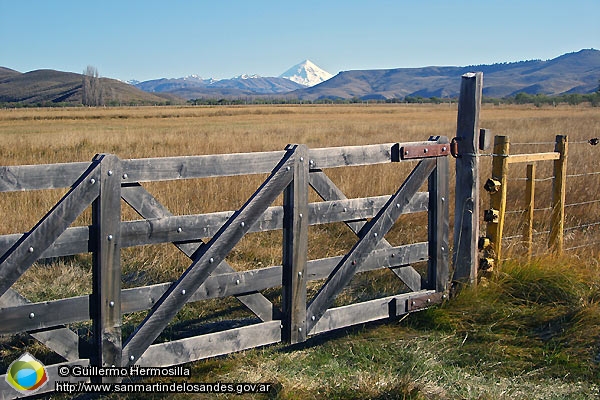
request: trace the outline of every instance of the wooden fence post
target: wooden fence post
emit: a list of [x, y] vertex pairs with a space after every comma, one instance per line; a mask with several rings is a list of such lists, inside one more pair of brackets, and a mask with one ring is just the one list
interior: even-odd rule
[[563, 241], [564, 215], [566, 188], [566, 175], [568, 148], [568, 136], [558, 135], [556, 137], [555, 151], [560, 153], [560, 158], [554, 161], [554, 169], [553, 192], [552, 205], [551, 230], [549, 240], [549, 247], [559, 255], [563, 253]]
[[295, 145], [294, 162], [294, 174], [292, 182], [288, 185], [284, 192], [283, 252], [282, 301], [283, 327], [282, 338], [293, 344], [305, 341], [307, 336], [306, 319], [306, 272], [308, 237], [308, 203], [309, 161], [308, 150], [305, 145]]
[[510, 146], [509, 136], [495, 136], [493, 149], [492, 172], [492, 180], [499, 182], [499, 187], [497, 191], [490, 192], [490, 210], [486, 210], [485, 217], [487, 224], [487, 236], [492, 242], [494, 265], [499, 266], [501, 260], [503, 228], [505, 217], [507, 192], [508, 174], [508, 161]]
[[[103, 154], [95, 156], [94, 161], [100, 163], [100, 175], [97, 183], [100, 187], [100, 192], [98, 197], [92, 204], [93, 258], [93, 284], [90, 308], [93, 324], [94, 341], [92, 362], [99, 367], [121, 366], [122, 341], [121, 336], [121, 277], [120, 254], [121, 190], [122, 169], [120, 160], [114, 155]], [[95, 377], [99, 381], [112, 382], [117, 379]]]
[[469, 73], [462, 76], [458, 108], [457, 126], [458, 156], [456, 160], [456, 183], [453, 262], [454, 268], [453, 281], [459, 283], [470, 283], [475, 284], [477, 280], [478, 258], [479, 210], [479, 161], [478, 157], [479, 141], [479, 113], [481, 106], [481, 97], [483, 81], [483, 72]]
[[536, 164], [528, 164], [527, 167], [526, 196], [526, 210], [524, 218], [523, 231], [523, 240], [526, 246], [528, 260], [531, 260], [533, 252], [533, 224], [535, 204], [535, 188], [536, 168]]

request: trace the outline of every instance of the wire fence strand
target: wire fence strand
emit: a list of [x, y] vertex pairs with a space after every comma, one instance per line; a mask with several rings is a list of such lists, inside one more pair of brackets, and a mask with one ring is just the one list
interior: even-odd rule
[[584, 244], [566, 248], [565, 247], [564, 251], [568, 251], [582, 248], [587, 247], [595, 246], [599, 244], [600, 244], [600, 241], [595, 241], [593, 242], [592, 242]]

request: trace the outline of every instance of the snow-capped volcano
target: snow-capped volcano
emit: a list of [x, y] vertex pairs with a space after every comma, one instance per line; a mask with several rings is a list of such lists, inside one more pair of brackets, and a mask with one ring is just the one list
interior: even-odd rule
[[333, 75], [317, 66], [309, 60], [306, 60], [292, 67], [278, 77], [288, 79], [292, 81], [309, 87], [314, 86], [331, 78]]

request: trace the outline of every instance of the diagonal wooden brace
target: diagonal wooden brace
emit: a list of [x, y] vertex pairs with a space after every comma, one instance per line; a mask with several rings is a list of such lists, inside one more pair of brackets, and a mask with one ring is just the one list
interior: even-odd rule
[[295, 149], [289, 149], [268, 178], [250, 198], [227, 222], [208, 243], [200, 248], [196, 254], [192, 263], [179, 279], [165, 292], [127, 341], [123, 350], [123, 365], [133, 365], [159, 335], [178, 312], [187, 302], [194, 293], [223, 260], [230, 251], [242, 238], [267, 208], [287, 186], [293, 179], [293, 168]]
[[[344, 194], [324, 172], [320, 171], [314, 171], [310, 173], [310, 184], [320, 197], [327, 201], [332, 200], [343, 200], [348, 198]], [[421, 276], [413, 267], [409, 266], [390, 269], [413, 291], [421, 290]], [[346, 222], [346, 225], [357, 235], [367, 222], [366, 218], [365, 220]], [[382, 249], [392, 247], [386, 239], [383, 237], [377, 247]]]
[[94, 161], [90, 166], [79, 178], [65, 195], [32, 229], [29, 233], [23, 235], [0, 259], [0, 298], [19, 278], [67, 228], [96, 198], [100, 192], [98, 182], [100, 171], [99, 162]]
[[363, 262], [377, 246], [410, 202], [411, 199], [428, 178], [436, 165], [436, 159], [423, 159], [411, 173], [399, 189], [379, 212], [360, 232], [361, 237], [351, 250], [340, 262], [332, 272], [325, 283], [314, 297], [307, 309], [307, 329], [309, 333], [329, 307], [333, 304], [336, 297], [350, 281]]

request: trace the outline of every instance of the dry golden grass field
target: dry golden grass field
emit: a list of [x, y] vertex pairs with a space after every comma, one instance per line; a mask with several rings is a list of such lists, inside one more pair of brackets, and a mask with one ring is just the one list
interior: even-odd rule
[[[0, 165], [53, 163], [91, 160], [96, 153], [113, 153], [122, 158], [136, 158], [281, 150], [289, 143], [302, 143], [312, 147], [321, 147], [424, 140], [431, 135], [444, 135], [451, 138], [455, 135], [457, 109], [455, 104], [429, 105], [337, 105], [195, 107], [87, 108], [55, 109], [0, 109]], [[513, 143], [544, 143], [554, 141], [555, 134], [568, 135], [571, 143], [568, 167], [568, 174], [581, 174], [600, 171], [600, 146], [591, 146], [580, 142], [600, 136], [600, 110], [594, 107], [578, 106], [541, 107], [484, 105], [480, 125], [496, 135], [508, 135]], [[248, 176], [149, 185], [153, 193], [176, 214], [231, 210], [239, 207], [258, 185], [263, 176]], [[331, 176], [348, 196], [389, 194], [397, 183], [393, 176], [403, 177], [410, 166], [386, 166], [331, 170]], [[12, 210], [4, 219], [0, 233], [14, 233], [28, 230], [62, 194], [45, 192], [41, 194], [11, 194], [0, 196], [0, 203], [4, 210]], [[568, 179], [567, 205], [599, 199], [600, 175], [585, 175]], [[523, 208], [525, 184], [518, 179], [525, 176], [525, 165], [511, 168], [508, 210], [518, 211]], [[551, 181], [542, 179], [551, 176], [552, 161], [538, 164], [538, 177], [536, 207], [542, 209], [549, 206]], [[567, 207], [567, 227], [596, 222], [592, 219], [600, 209], [596, 204]], [[553, 144], [513, 144], [510, 153], [553, 151]], [[505, 236], [519, 234], [520, 213], [508, 214]], [[536, 214], [536, 229], [541, 232], [546, 230], [549, 213], [542, 210]], [[566, 231], [566, 248], [582, 244], [576, 230]], [[491, 157], [481, 157], [482, 181], [490, 176]], [[597, 227], [589, 227], [590, 234], [598, 233]], [[482, 209], [488, 205], [483, 192]]]
[[[545, 247], [550, 213], [543, 210], [550, 205], [552, 162], [539, 163], [536, 202], [537, 259], [531, 265], [520, 261], [519, 239], [507, 241], [507, 257], [518, 259], [507, 263], [507, 274], [489, 282], [491, 287], [507, 286], [488, 295], [469, 291], [454, 304], [415, 317], [413, 323], [397, 324], [363, 336], [352, 330], [348, 337], [336, 336], [320, 350], [304, 347], [293, 353], [279, 347], [197, 363], [195, 373], [204, 381], [268, 381], [277, 383], [277, 398], [453, 398], [583, 398], [598, 394], [598, 364], [600, 360], [600, 279], [598, 270], [600, 234], [600, 147], [585, 142], [600, 135], [600, 108], [585, 106], [497, 106], [485, 104], [480, 115], [480, 126], [497, 135], [508, 135], [512, 143], [511, 153], [552, 152], [555, 135], [568, 135], [569, 143], [568, 177], [565, 242], [567, 256], [553, 261]], [[0, 165], [43, 164], [91, 160], [98, 153], [114, 153], [121, 159], [281, 150], [289, 143], [306, 144], [309, 148], [426, 140], [431, 135], [456, 136], [457, 104], [425, 105], [387, 105], [321, 105], [28, 109], [0, 109]], [[240, 207], [261, 183], [265, 175], [152, 183], [144, 186], [176, 215], [234, 210]], [[82, 256], [47, 266], [33, 266], [15, 286], [33, 302], [90, 293], [90, 259]], [[122, 250], [124, 287], [175, 280], [189, 264], [187, 258], [167, 245]], [[393, 193], [414, 164], [404, 163], [331, 170], [326, 172], [349, 198]], [[66, 191], [62, 190], [22, 193], [0, 193], [1, 234], [27, 232]], [[238, 270], [281, 264], [281, 231], [248, 235], [227, 259]], [[309, 259], [344, 254], [357, 239], [341, 223], [310, 228]], [[520, 234], [520, 209], [524, 208], [525, 166], [511, 168], [506, 236]], [[389, 241], [396, 244], [426, 240], [426, 216], [408, 217], [389, 233]], [[523, 281], [544, 292], [546, 283], [557, 286], [556, 296], [536, 309]], [[536, 339], [519, 341], [512, 336], [530, 330], [557, 340]], [[0, 359], [14, 355], [15, 343], [0, 341]], [[481, 156], [483, 182], [490, 176], [492, 158]], [[524, 301], [503, 306], [498, 299], [503, 295]], [[552, 323], [558, 324], [569, 337], [556, 339]], [[573, 373], [563, 386], [560, 370], [573, 367]], [[123, 205], [123, 219], [138, 219], [138, 215]], [[85, 213], [75, 224], [89, 224], [90, 212]], [[551, 273], [541, 272], [532, 278], [527, 271], [541, 271], [546, 263]], [[392, 360], [388, 352], [394, 349], [404, 352]], [[307, 367], [299, 371], [293, 360], [302, 361]], [[561, 325], [563, 313], [574, 327]], [[489, 202], [482, 190], [482, 210]], [[126, 323], [139, 321], [140, 315], [132, 315]], [[452, 365], [452, 375], [438, 364]], [[548, 311], [548, 320], [533, 312]], [[186, 311], [203, 314], [205, 307]], [[507, 313], [499, 322], [496, 310]], [[385, 345], [389, 335], [400, 337]], [[561, 347], [568, 340], [575, 349]], [[576, 331], [586, 329], [590, 338]], [[476, 354], [467, 357], [459, 349]], [[565, 296], [573, 303], [562, 304]], [[384, 369], [387, 364], [397, 373]]]

